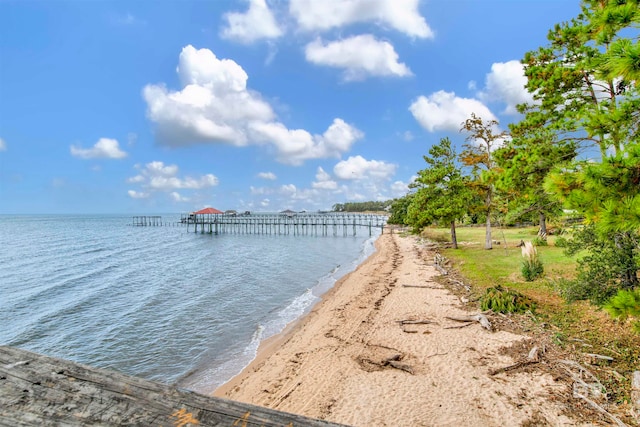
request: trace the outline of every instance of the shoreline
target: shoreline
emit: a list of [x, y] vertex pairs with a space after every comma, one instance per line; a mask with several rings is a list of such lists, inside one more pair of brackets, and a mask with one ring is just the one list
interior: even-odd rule
[[[552, 425], [577, 425], [564, 414], [565, 409], [556, 397], [564, 391], [565, 385], [557, 382], [549, 375], [535, 370], [490, 375], [490, 370], [514, 364], [516, 348], [530, 349], [530, 337], [504, 331], [488, 332], [476, 324], [462, 328], [445, 318], [468, 315], [456, 297], [434, 280], [439, 274], [431, 263], [433, 254], [421, 248], [415, 237], [386, 233], [376, 239], [376, 251], [350, 273], [339, 280], [306, 315], [260, 346], [257, 358], [238, 375], [215, 390], [215, 396], [353, 426], [478, 425], [492, 426], [515, 425], [543, 420]], [[400, 324], [405, 320], [426, 320], [423, 324]]]
[[375, 240], [374, 243], [375, 250], [360, 262], [355, 268], [338, 279], [329, 289], [318, 296], [319, 301], [314, 304], [308, 312], [288, 323], [282, 331], [261, 341], [259, 345], [254, 359], [237, 374], [227, 381], [216, 388], [211, 394], [212, 396], [223, 397], [239, 384], [248, 379], [257, 368], [261, 365], [294, 335], [298, 332], [298, 328], [310, 317], [314, 315], [314, 312], [318, 311], [320, 306], [335, 293], [338, 288], [353, 274], [370, 260], [374, 256], [379, 252], [378, 242], [384, 234], [380, 234]]

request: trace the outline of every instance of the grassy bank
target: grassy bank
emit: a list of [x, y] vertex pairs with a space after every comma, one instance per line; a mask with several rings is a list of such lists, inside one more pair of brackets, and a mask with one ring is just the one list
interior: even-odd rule
[[[479, 298], [487, 288], [499, 285], [518, 291], [535, 301], [536, 307], [533, 315], [520, 316], [533, 323], [529, 328], [548, 335], [550, 339], [567, 357], [590, 366], [607, 390], [609, 402], [616, 403], [624, 412], [630, 401], [632, 371], [640, 369], [640, 335], [633, 332], [630, 325], [612, 320], [607, 313], [592, 304], [583, 301], [570, 303], [561, 298], [557, 290], [557, 281], [574, 278], [576, 270], [576, 260], [565, 255], [563, 248], [555, 246], [556, 236], [548, 236], [548, 246], [537, 246], [537, 252], [544, 266], [544, 276], [530, 282], [524, 280], [521, 270], [523, 260], [520, 247], [515, 246], [522, 241], [533, 240], [536, 236], [537, 228], [494, 228], [492, 235], [494, 241], [493, 250], [484, 250], [485, 231], [484, 227], [459, 227], [457, 231], [459, 249], [444, 248], [439, 251], [451, 262], [451, 267], [463, 277], [466, 284], [472, 285], [471, 299]], [[423, 236], [431, 240], [446, 242], [450, 240], [449, 229], [430, 228], [423, 231]], [[614, 358], [612, 362], [599, 360], [595, 361], [587, 355], [593, 353]]]

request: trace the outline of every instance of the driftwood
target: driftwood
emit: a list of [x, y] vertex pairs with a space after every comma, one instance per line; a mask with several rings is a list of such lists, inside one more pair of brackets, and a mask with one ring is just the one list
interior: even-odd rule
[[461, 329], [465, 327], [469, 326], [475, 323], [476, 322], [470, 322], [460, 325], [444, 327], [443, 329]]
[[486, 316], [482, 313], [478, 313], [478, 314], [461, 317], [455, 316], [457, 317], [453, 317], [447, 316], [446, 318], [450, 320], [461, 322], [478, 322], [484, 328], [492, 332], [492, 326], [490, 322]]
[[398, 320], [397, 322], [401, 325], [402, 331], [406, 333], [416, 333], [419, 331], [415, 330], [408, 330], [404, 327], [407, 325], [411, 325], [430, 324], [436, 324], [438, 323], [430, 320]]
[[194, 393], [171, 386], [102, 369], [93, 368], [68, 361], [44, 356], [16, 348], [0, 346], [0, 426], [67, 426], [76, 427], [92, 425], [109, 426], [129, 425], [168, 426], [244, 426], [248, 427], [267, 426], [338, 426], [332, 423], [247, 404]]
[[635, 418], [640, 422], [640, 371], [633, 371], [632, 381], [631, 402]]
[[594, 399], [606, 400], [606, 389], [600, 382], [597, 377], [584, 367], [577, 362], [569, 360], [559, 360], [574, 381], [573, 386], [573, 396], [583, 400], [599, 412], [609, 417], [614, 423], [620, 427], [626, 427], [627, 425], [600, 405]]
[[434, 286], [420, 285], [409, 285], [403, 284], [402, 287], [411, 288], [417, 288], [436, 289], [444, 289], [441, 287]]
[[400, 320], [396, 322], [400, 323], [401, 325], [410, 324], [436, 324], [438, 323], [430, 320]]
[[446, 263], [446, 258], [437, 252], [434, 258], [434, 265], [439, 272], [443, 275], [448, 275], [448, 271], [444, 268], [444, 264]]
[[381, 366], [390, 366], [396, 369], [398, 369], [409, 373], [413, 375], [415, 373], [414, 372], [413, 368], [409, 365], [399, 362], [402, 358], [402, 356], [398, 354], [391, 357], [382, 362]]
[[610, 362], [614, 361], [614, 358], [612, 357], [598, 354], [590, 353], [585, 353], [585, 356], [588, 356], [589, 358], [598, 360], [602, 360]]
[[534, 346], [530, 351], [526, 359], [519, 361], [514, 364], [504, 367], [492, 370], [488, 373], [493, 376], [499, 373], [510, 371], [522, 367], [538, 363], [540, 360], [538, 353], [539, 350], [537, 346]]

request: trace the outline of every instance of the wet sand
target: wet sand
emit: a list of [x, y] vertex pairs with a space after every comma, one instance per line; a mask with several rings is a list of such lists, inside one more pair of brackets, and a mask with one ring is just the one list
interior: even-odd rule
[[[462, 425], [499, 426], [536, 425], [544, 421], [551, 425], [577, 425], [561, 413], [563, 408], [552, 396], [566, 385], [553, 381], [550, 375], [535, 370], [491, 375], [489, 371], [516, 363], [504, 350], [528, 337], [504, 331], [489, 332], [476, 323], [466, 326], [445, 318], [468, 315], [457, 297], [432, 279], [440, 273], [431, 265], [432, 255], [422, 248], [415, 237], [385, 232], [376, 242], [377, 251], [353, 272], [339, 281], [307, 315], [283, 333], [262, 345], [256, 360], [239, 375], [215, 391], [214, 395], [284, 411], [355, 426], [458, 426]], [[401, 325], [401, 320], [423, 320], [431, 323]]]

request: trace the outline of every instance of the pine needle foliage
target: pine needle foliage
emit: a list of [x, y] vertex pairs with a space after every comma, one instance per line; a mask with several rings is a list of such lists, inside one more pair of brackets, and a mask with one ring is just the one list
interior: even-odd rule
[[529, 311], [533, 311], [535, 308], [535, 302], [528, 297], [517, 291], [508, 289], [499, 285], [487, 289], [484, 294], [480, 299], [481, 310], [485, 311], [490, 310], [501, 313], [523, 313]]

